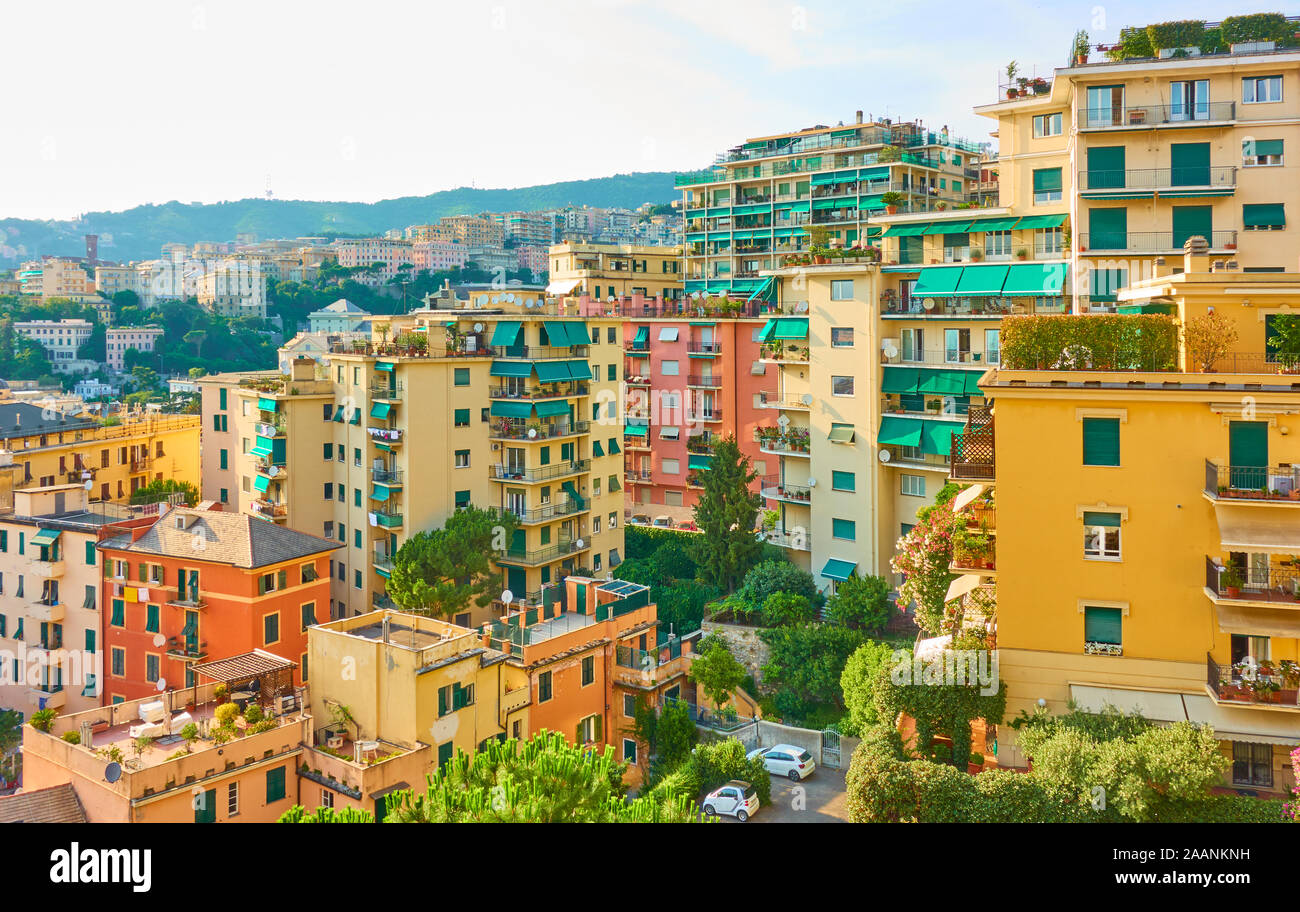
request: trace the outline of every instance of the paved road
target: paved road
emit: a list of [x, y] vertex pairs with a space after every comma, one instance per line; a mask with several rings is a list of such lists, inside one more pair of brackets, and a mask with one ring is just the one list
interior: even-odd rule
[[[752, 823], [826, 823], [847, 822], [845, 771], [820, 767], [810, 778], [800, 783], [792, 783], [788, 779], [772, 777], [772, 804], [761, 808], [752, 819]], [[722, 823], [737, 823], [733, 817], [720, 817]]]

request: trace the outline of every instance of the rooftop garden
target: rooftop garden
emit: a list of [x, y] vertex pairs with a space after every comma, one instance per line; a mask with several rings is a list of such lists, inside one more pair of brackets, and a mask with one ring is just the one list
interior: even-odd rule
[[1118, 61], [1125, 59], [1167, 57], [1176, 58], [1205, 54], [1229, 53], [1235, 45], [1271, 42], [1278, 48], [1299, 46], [1297, 25], [1281, 13], [1257, 13], [1226, 18], [1217, 24], [1208, 24], [1203, 20], [1174, 21], [1121, 29], [1119, 42], [1111, 46], [1097, 45], [1097, 50], [1103, 52], [1108, 59]]
[[1174, 317], [1162, 314], [1137, 314], [1133, 315], [1027, 315], [1010, 317], [1002, 322], [1001, 367], [1011, 370], [1110, 371], [1177, 371], [1178, 365], [1180, 322]]

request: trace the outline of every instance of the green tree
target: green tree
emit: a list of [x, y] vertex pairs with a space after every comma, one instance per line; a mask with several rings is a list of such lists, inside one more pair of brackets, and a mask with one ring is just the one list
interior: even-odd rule
[[812, 623], [816, 618], [816, 613], [807, 597], [791, 592], [778, 591], [771, 593], [763, 603], [761, 613], [763, 626], [788, 626]]
[[167, 499], [170, 494], [179, 493], [184, 495], [184, 505], [193, 506], [198, 502], [199, 492], [196, 486], [191, 482], [173, 479], [155, 479], [130, 494], [130, 503], [134, 505], [156, 503]]
[[278, 823], [374, 823], [375, 819], [373, 814], [366, 810], [347, 807], [337, 809], [330, 807], [317, 807], [315, 811], [309, 813], [300, 805], [295, 805], [283, 813], [279, 819]]
[[435, 616], [449, 616], [467, 607], [471, 601], [480, 607], [486, 606], [499, 592], [500, 579], [493, 571], [493, 556], [506, 546], [517, 523], [513, 516], [469, 506], [453, 513], [441, 529], [427, 530], [408, 538], [393, 558], [393, 567], [386, 591], [404, 610]]
[[701, 653], [691, 664], [689, 677], [702, 687], [706, 695], [719, 707], [723, 707], [747, 676], [748, 672], [738, 661], [720, 638], [710, 637], [701, 643]]
[[954, 631], [952, 621], [945, 613], [948, 588], [955, 576], [949, 569], [953, 556], [953, 543], [959, 529], [965, 527], [965, 517], [955, 513], [943, 502], [918, 511], [916, 524], [898, 543], [897, 551], [890, 564], [892, 571], [903, 574], [904, 580], [899, 589], [901, 604], [915, 603], [917, 624], [931, 636]]
[[811, 573], [786, 560], [768, 560], [756, 564], [746, 573], [743, 583], [736, 594], [746, 605], [750, 611], [758, 611], [773, 593], [784, 592], [802, 596], [815, 606], [821, 606], [822, 598]]
[[690, 555], [698, 565], [701, 579], [727, 591], [733, 591], [757, 558], [761, 547], [755, 533], [760, 497], [748, 488], [757, 478], [748, 458], [741, 453], [733, 435], [713, 443], [713, 456], [708, 469], [697, 470], [703, 489], [694, 508], [694, 521], [701, 534], [694, 536]]
[[891, 616], [893, 605], [889, 596], [891, 588], [887, 580], [879, 576], [869, 575], [860, 577], [855, 574], [836, 585], [836, 590], [827, 603], [827, 613], [832, 621], [849, 627], [862, 629], [873, 634], [878, 634], [884, 630]]
[[800, 724], [811, 721], [827, 724], [843, 716], [841, 677], [849, 657], [865, 639], [860, 632], [833, 625], [811, 624], [799, 626], [770, 628], [759, 632], [759, 636], [769, 647], [769, 661], [761, 667], [765, 688], [775, 689], [775, 708], [787, 720]]
[[691, 716], [687, 704], [677, 700], [666, 701], [659, 713], [655, 729], [655, 739], [652, 748], [661, 767], [670, 768], [678, 764], [687, 756], [698, 741], [698, 730]]
[[880, 721], [875, 702], [875, 684], [881, 669], [891, 666], [895, 650], [888, 643], [870, 641], [863, 644], [848, 658], [840, 679], [843, 702], [847, 712], [842, 730], [847, 734], [861, 735]]

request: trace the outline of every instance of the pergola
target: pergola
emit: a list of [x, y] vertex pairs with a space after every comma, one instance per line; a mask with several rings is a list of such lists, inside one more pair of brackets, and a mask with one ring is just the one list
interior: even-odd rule
[[264, 706], [277, 705], [279, 696], [294, 693], [292, 673], [297, 663], [260, 649], [255, 649], [251, 652], [216, 661], [193, 665], [192, 670], [197, 678], [201, 676], [226, 685], [231, 695], [241, 692], [250, 692], [254, 700]]

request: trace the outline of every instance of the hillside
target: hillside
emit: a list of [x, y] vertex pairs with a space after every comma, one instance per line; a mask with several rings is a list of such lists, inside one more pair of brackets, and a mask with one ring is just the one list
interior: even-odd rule
[[135, 207], [126, 211], [88, 213], [78, 220], [52, 221], [0, 218], [0, 267], [12, 267], [22, 260], [41, 255], [83, 255], [85, 234], [98, 234], [100, 258], [122, 261], [156, 258], [165, 242], [232, 241], [238, 233], [253, 232], [260, 238], [311, 236], [326, 233], [372, 235], [391, 229], [433, 221], [442, 216], [490, 211], [530, 210], [575, 205], [633, 208], [647, 202], [666, 203], [675, 198], [672, 172], [646, 172], [510, 189], [459, 188], [417, 197], [403, 197], [371, 203], [249, 199], [211, 204], [170, 203]]

